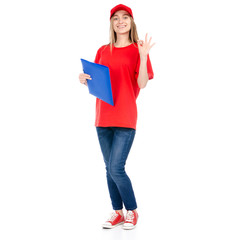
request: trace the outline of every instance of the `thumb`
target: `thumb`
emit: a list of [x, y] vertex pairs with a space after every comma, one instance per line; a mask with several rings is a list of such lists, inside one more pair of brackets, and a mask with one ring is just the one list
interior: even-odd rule
[[141, 40], [137, 40], [138, 46], [140, 45], [141, 47], [143, 45], [143, 41]]

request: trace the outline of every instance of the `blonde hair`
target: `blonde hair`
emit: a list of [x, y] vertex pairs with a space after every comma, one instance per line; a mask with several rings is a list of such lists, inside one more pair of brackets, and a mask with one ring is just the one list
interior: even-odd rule
[[[135, 23], [132, 17], [129, 15], [131, 22], [131, 27], [129, 33], [129, 39], [131, 42], [132, 43], [137, 43], [137, 42], [139, 39], [137, 31], [137, 28]], [[110, 20], [110, 30], [109, 39], [110, 37], [109, 41], [111, 42], [109, 42], [111, 53], [112, 51], [112, 47], [115, 42], [116, 44], [117, 39], [117, 35], [115, 31], [114, 32], [113, 23], [113, 16]]]

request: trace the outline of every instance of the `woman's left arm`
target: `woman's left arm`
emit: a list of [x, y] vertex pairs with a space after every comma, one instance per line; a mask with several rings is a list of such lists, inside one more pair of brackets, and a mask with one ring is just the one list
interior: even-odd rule
[[155, 43], [154, 42], [151, 46], [150, 43], [152, 38], [151, 36], [148, 43], [147, 38], [147, 33], [145, 37], [145, 42], [141, 40], [138, 40], [138, 46], [140, 57], [140, 62], [138, 78], [137, 80], [139, 88], [143, 88], [146, 87], [147, 83], [149, 79], [148, 77], [147, 66], [147, 57], [149, 53], [150, 50]]

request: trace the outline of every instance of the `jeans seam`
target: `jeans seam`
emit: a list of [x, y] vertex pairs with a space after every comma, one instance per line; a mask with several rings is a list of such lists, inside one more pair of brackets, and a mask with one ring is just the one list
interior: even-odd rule
[[[130, 142], [131, 137], [132, 138], [134, 131], [131, 131], [130, 135], [128, 139], [128, 143], [124, 150], [122, 154], [121, 159], [121, 161], [123, 157], [125, 152], [127, 152], [126, 150], [129, 149], [130, 144], [132, 143], [133, 145], [133, 141]], [[126, 160], [125, 163], [126, 165], [127, 158], [129, 154], [131, 152], [129, 151], [128, 150], [128, 155], [126, 156]]]
[[[131, 131], [131, 132], [128, 139], [128, 143], [124, 150], [122, 154], [121, 159], [121, 161], [124, 155], [126, 151], [127, 152], [126, 150], [129, 149], [130, 145], [131, 144], [133, 144], [133, 141], [129, 141], [133, 138], [133, 133], [134, 135], [135, 131]], [[124, 166], [124, 170], [125, 172], [125, 167], [128, 156], [129, 156], [130, 150], [128, 151], [128, 155], [126, 157]], [[131, 208], [131, 207], [127, 209], [129, 210], [133, 210], [137, 207], [134, 205], [135, 206]], [[125, 203], [124, 204], [125, 206]]]

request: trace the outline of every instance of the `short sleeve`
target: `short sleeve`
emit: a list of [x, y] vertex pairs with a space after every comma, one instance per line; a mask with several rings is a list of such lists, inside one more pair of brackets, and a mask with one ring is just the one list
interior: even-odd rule
[[[147, 56], [147, 69], [149, 80], [153, 79], [154, 77], [154, 75], [150, 59], [149, 54]], [[140, 57], [139, 55], [138, 60], [136, 67], [135, 75], [136, 79], [138, 78], [140, 63]]]
[[100, 47], [97, 52], [95, 58], [94, 63], [99, 63], [101, 57], [101, 53], [104, 46], [104, 45]]
[[100, 51], [99, 50], [101, 49], [98, 49], [98, 50], [95, 57], [94, 63], [99, 63], [100, 57]]

